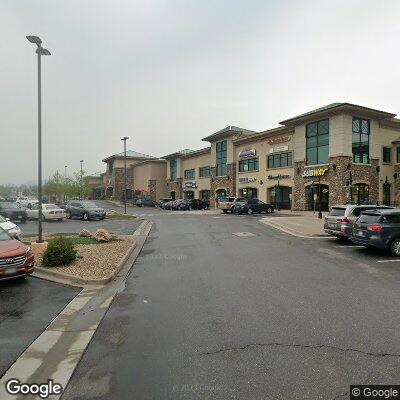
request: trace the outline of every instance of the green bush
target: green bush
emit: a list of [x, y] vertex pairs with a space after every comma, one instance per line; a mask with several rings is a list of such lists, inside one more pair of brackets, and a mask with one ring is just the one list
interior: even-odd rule
[[62, 236], [57, 238], [49, 241], [47, 248], [43, 254], [43, 262], [44, 266], [51, 267], [68, 264], [74, 261], [76, 258], [77, 251], [75, 250], [74, 245], [72, 241]]

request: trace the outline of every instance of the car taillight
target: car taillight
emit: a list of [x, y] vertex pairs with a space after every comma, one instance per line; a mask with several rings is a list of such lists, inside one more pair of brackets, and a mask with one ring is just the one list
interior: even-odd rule
[[342, 223], [346, 223], [350, 222], [350, 219], [343, 217], [345, 218], [339, 218], [335, 221]]
[[367, 230], [374, 232], [380, 232], [382, 228], [382, 226], [380, 225], [367, 225]]

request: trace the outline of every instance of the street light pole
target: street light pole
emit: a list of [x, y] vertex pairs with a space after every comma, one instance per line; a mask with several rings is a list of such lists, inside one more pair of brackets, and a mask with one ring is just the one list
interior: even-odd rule
[[124, 143], [124, 214], [127, 214], [127, 191], [127, 172], [126, 153], [126, 142], [129, 137], [124, 137], [121, 139]]
[[80, 200], [83, 200], [83, 160], [80, 160]]
[[36, 53], [38, 57], [37, 56], [38, 68], [38, 236], [37, 243], [43, 243], [42, 226], [42, 218], [43, 220], [42, 211], [42, 121], [41, 90], [41, 55], [52, 55], [49, 51], [41, 46], [42, 42], [38, 36], [28, 36], [26, 37], [29, 42], [37, 45]]
[[319, 175], [318, 180], [318, 191], [319, 207], [318, 218], [321, 219], [322, 219], [321, 201], [321, 178]]

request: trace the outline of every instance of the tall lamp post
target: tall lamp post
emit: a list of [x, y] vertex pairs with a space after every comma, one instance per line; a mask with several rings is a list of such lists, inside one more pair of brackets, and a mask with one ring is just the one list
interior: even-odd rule
[[42, 142], [41, 105], [41, 56], [44, 55], [49, 56], [51, 55], [50, 51], [42, 47], [42, 40], [37, 36], [26, 36], [27, 40], [31, 43], [36, 44], [37, 48], [36, 51], [38, 63], [38, 204], [38, 236], [37, 243], [43, 243], [42, 228], [42, 165]]
[[126, 141], [130, 138], [128, 137], [124, 137], [121, 139], [124, 143], [124, 214], [127, 214], [127, 191], [127, 172], [126, 153]]
[[84, 199], [83, 198], [83, 161], [85, 160], [80, 160], [80, 200]]

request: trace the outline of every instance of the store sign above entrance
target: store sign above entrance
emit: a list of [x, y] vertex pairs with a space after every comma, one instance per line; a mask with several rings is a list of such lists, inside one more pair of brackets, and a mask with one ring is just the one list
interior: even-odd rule
[[291, 136], [281, 136], [279, 137], [275, 137], [267, 139], [267, 143], [271, 145], [279, 144], [287, 142], [291, 140]]
[[270, 154], [278, 152], [288, 151], [289, 150], [289, 146], [287, 145], [277, 145], [272, 147], [271, 147], [269, 151]]
[[239, 179], [239, 183], [247, 183], [254, 182], [258, 179], [254, 177], [242, 177], [240, 178]]
[[278, 180], [291, 179], [291, 176], [289, 175], [277, 174], [279, 175], [268, 175], [268, 180]]
[[242, 150], [239, 154], [240, 159], [241, 158], [248, 157], [252, 157], [256, 155], [256, 149], [244, 149], [246, 150]]
[[305, 177], [314, 177], [323, 176], [327, 173], [328, 169], [327, 167], [322, 167], [318, 168], [310, 168], [304, 169], [302, 176]]
[[197, 188], [196, 182], [194, 181], [188, 181], [184, 182], [184, 188]]

